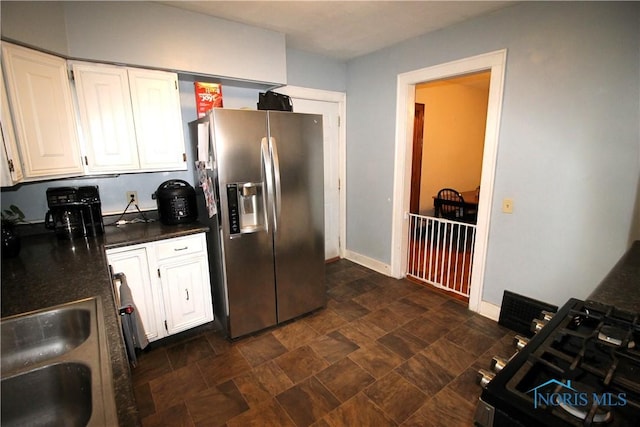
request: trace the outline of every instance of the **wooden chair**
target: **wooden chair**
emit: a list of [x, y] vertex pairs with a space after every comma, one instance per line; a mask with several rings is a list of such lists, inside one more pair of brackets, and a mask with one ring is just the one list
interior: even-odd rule
[[464, 214], [464, 199], [458, 191], [450, 188], [443, 188], [438, 193], [434, 203], [436, 217], [439, 217], [452, 220], [459, 220], [463, 218]]
[[438, 193], [434, 203], [436, 217], [439, 217], [452, 220], [470, 223], [475, 223], [477, 220], [477, 210], [466, 204], [462, 195], [457, 190], [449, 188], [443, 188]]

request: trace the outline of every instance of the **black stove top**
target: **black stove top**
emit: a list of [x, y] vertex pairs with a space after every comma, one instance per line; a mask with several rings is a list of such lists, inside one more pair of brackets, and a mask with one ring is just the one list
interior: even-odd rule
[[[640, 321], [637, 313], [630, 313], [618, 310], [611, 306], [571, 299], [487, 385], [482, 394], [478, 412], [484, 421], [479, 425], [508, 426], [628, 426], [640, 424]], [[490, 407], [495, 413], [490, 417], [481, 415]]]

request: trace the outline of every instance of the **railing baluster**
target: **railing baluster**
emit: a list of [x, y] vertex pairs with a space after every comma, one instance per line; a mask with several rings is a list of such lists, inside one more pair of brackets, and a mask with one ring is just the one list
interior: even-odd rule
[[474, 224], [461, 223], [439, 218], [429, 217], [413, 214], [408, 214], [409, 218], [409, 247], [407, 253], [407, 275], [426, 282], [434, 286], [468, 297], [471, 283], [471, 274], [476, 227]]

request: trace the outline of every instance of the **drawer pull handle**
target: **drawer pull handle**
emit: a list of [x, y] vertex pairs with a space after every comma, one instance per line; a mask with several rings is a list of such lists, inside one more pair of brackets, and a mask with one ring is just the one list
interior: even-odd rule
[[186, 300], [189, 301], [189, 294], [188, 289], [185, 289], [186, 295]]
[[188, 246], [184, 246], [186, 247], [178, 248], [174, 248], [174, 251], [180, 251], [187, 250], [188, 248]]

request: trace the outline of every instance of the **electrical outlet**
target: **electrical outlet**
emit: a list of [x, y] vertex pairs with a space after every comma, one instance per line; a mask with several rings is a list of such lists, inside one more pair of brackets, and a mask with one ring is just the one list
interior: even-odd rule
[[505, 198], [502, 203], [502, 212], [510, 214], [513, 213], [513, 199]]
[[132, 205], [136, 205], [138, 204], [138, 200], [137, 191], [127, 191], [126, 194], [126, 198], [127, 204], [131, 202]]

